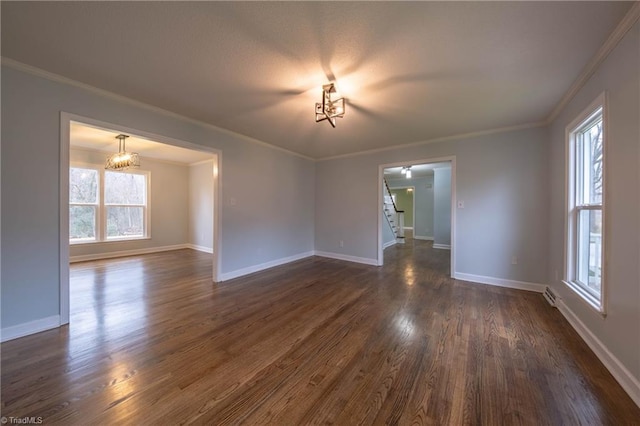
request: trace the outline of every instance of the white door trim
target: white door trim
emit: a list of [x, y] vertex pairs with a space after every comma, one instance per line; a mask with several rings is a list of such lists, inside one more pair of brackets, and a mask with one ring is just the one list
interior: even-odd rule
[[139, 136], [158, 142], [193, 150], [210, 153], [214, 156], [213, 163], [213, 200], [214, 204], [213, 213], [213, 265], [212, 278], [213, 282], [221, 282], [221, 231], [220, 227], [222, 210], [220, 202], [221, 198], [220, 192], [222, 176], [222, 152], [218, 149], [204, 146], [108, 122], [98, 120], [62, 111], [60, 117], [60, 163], [59, 188], [60, 218], [59, 229], [60, 233], [59, 250], [59, 275], [60, 285], [59, 292], [60, 326], [69, 323], [70, 315], [69, 260], [69, 189], [70, 145], [70, 122], [74, 121], [93, 126]]

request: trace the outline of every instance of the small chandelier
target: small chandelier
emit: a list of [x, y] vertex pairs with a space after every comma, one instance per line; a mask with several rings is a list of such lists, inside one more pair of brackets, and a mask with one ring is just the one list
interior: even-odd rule
[[322, 102], [315, 104], [315, 110], [316, 116], [315, 121], [319, 122], [324, 120], [328, 120], [332, 127], [336, 128], [336, 117], [343, 118], [345, 111], [345, 102], [344, 98], [341, 98], [333, 100], [331, 98], [331, 93], [337, 93], [333, 82], [328, 84], [323, 85]]
[[125, 139], [129, 137], [128, 135], [120, 134], [115, 137], [119, 140], [119, 146], [118, 153], [112, 155], [107, 158], [105, 166], [105, 169], [110, 170], [124, 170], [133, 167], [139, 167], [140, 163], [138, 153], [127, 152], [125, 148]]

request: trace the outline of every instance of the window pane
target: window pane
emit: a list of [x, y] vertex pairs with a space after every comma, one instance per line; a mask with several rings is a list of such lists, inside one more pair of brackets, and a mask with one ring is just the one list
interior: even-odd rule
[[137, 174], [118, 172], [105, 171], [105, 204], [122, 204], [126, 205], [131, 204], [146, 204], [146, 176], [141, 174]]
[[96, 170], [80, 168], [70, 168], [70, 203], [97, 203], [98, 185], [98, 171]]
[[578, 159], [578, 190], [580, 198], [578, 204], [602, 204], [603, 162], [603, 147], [602, 120], [600, 119], [591, 125], [583, 131], [578, 139], [578, 143], [582, 146], [577, 147]]
[[95, 240], [96, 218], [96, 208], [89, 206], [70, 206], [70, 218], [69, 237], [71, 242], [76, 241], [91, 241]]
[[144, 209], [141, 207], [107, 207], [107, 238], [134, 237], [140, 237], [144, 236], [144, 227], [143, 223]]
[[599, 296], [601, 291], [602, 269], [601, 261], [602, 257], [602, 210], [581, 210], [579, 213], [578, 228], [577, 267], [577, 275], [578, 281], [584, 285], [595, 295]]

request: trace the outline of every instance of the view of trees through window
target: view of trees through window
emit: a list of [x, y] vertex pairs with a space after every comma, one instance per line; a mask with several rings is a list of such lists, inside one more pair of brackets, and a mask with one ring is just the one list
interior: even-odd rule
[[578, 275], [578, 280], [587, 285], [595, 294], [599, 295], [601, 291], [601, 285], [602, 267], [601, 263], [602, 253], [602, 213], [601, 209], [603, 192], [603, 155], [602, 120], [599, 119], [581, 133], [581, 145], [578, 149], [581, 165], [579, 172], [581, 179], [577, 180], [579, 184], [578, 204], [584, 206], [599, 206], [600, 209], [580, 209], [578, 215], [578, 235], [582, 238], [578, 248], [579, 252], [577, 269]]
[[144, 206], [146, 203], [146, 184], [144, 175], [119, 172], [106, 171], [105, 174], [105, 201], [107, 220], [107, 238], [134, 236], [140, 237], [144, 235]]
[[96, 239], [96, 222], [98, 203], [98, 170], [79, 168], [71, 168], [70, 173], [70, 241], [92, 241]]
[[70, 242], [81, 242], [98, 241], [102, 239], [115, 239], [138, 238], [146, 235], [145, 212], [147, 201], [147, 175], [138, 173], [131, 173], [76, 167], [71, 167], [70, 172], [70, 207], [69, 216], [70, 220], [69, 233]]

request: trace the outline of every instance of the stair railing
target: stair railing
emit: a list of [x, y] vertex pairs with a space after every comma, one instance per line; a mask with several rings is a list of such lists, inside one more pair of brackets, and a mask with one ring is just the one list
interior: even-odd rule
[[[386, 192], [384, 197], [385, 201], [383, 206], [385, 215], [389, 222], [398, 242], [404, 242], [404, 211], [397, 208], [386, 179], [384, 179], [384, 183]], [[393, 210], [392, 210], [386, 206], [393, 206]], [[391, 201], [391, 204], [386, 201], [387, 199]]]

